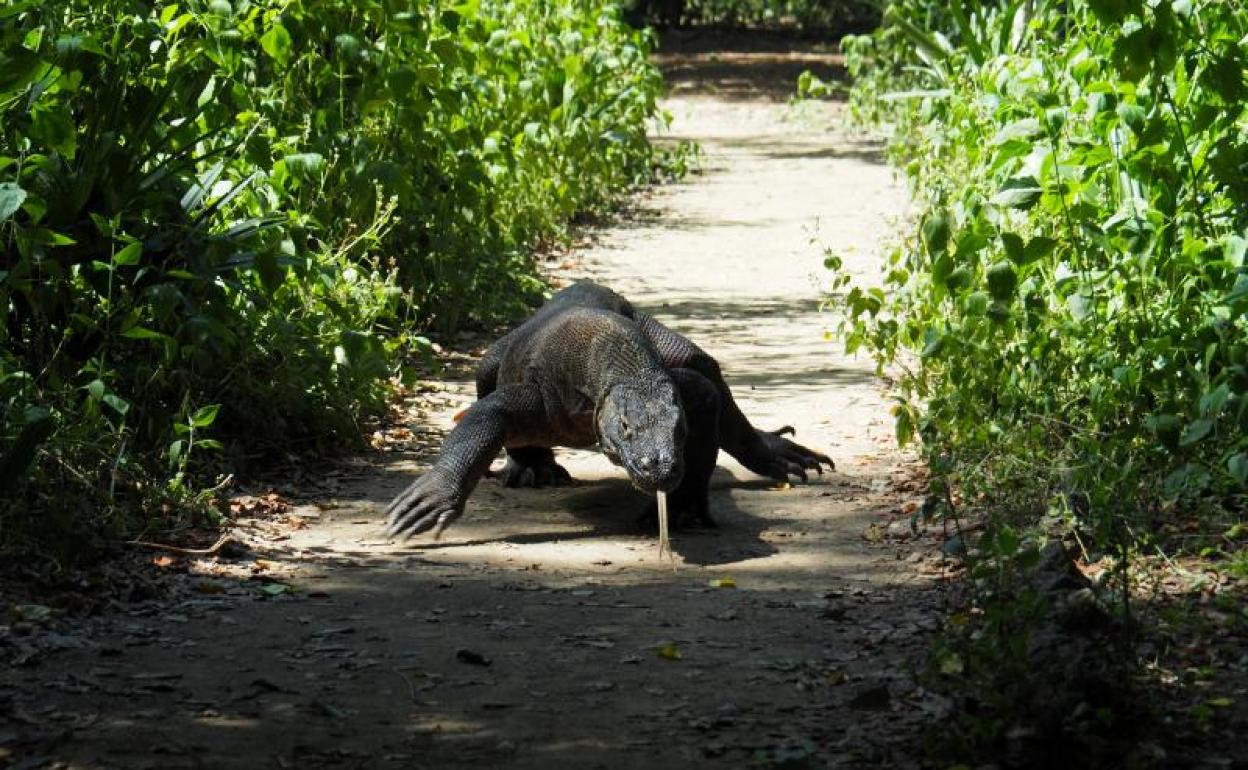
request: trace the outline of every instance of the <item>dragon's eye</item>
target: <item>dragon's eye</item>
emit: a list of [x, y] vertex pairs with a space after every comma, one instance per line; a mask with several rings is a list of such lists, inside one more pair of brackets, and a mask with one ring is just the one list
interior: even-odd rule
[[620, 430], [626, 433], [630, 430], [629, 425], [627, 420], [623, 418], [620, 418], [619, 423]]

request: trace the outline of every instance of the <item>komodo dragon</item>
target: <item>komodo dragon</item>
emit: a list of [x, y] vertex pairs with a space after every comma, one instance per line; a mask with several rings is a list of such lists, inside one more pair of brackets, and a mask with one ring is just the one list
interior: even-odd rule
[[387, 533], [408, 537], [433, 529], [435, 537], [462, 514], [467, 499], [502, 447], [507, 449], [507, 461], [499, 476], [507, 486], [540, 486], [572, 482], [568, 472], [554, 461], [553, 446], [588, 447], [596, 444], [612, 462], [625, 468], [634, 485], [646, 493], [667, 492], [675, 523], [692, 516], [705, 525], [714, 526], [708, 510], [708, 484], [721, 447], [754, 473], [784, 481], [795, 475], [806, 481], [808, 471], [834, 467], [830, 458], [783, 438], [791, 426], [768, 432], [755, 429], [738, 408], [715, 360], [690, 341], [641, 312], [612, 290], [585, 280], [558, 292], [527, 321], [497, 341], [486, 353], [476, 373], [477, 399], [446, 439], [434, 466], [394, 499], [387, 511]]

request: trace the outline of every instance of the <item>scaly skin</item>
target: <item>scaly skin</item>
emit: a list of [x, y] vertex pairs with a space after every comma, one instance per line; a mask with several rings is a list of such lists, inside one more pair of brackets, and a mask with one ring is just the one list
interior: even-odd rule
[[463, 513], [466, 500], [501, 448], [508, 448], [508, 462], [500, 475], [506, 486], [538, 486], [571, 482], [570, 474], [554, 461], [552, 446], [586, 447], [597, 443], [610, 460], [624, 467], [636, 487], [647, 492], [666, 491], [676, 522], [689, 515], [711, 525], [706, 490], [720, 447], [758, 474], [785, 481], [794, 475], [806, 481], [808, 471], [835, 467], [829, 458], [784, 438], [791, 426], [772, 432], [756, 430], [739, 410], [715, 360], [691, 342], [634, 309], [628, 301], [604, 287], [583, 281], [558, 293], [531, 318], [490, 347], [477, 371], [478, 399], [447, 438], [433, 467], [392, 502], [387, 511], [387, 533], [406, 538], [432, 529], [436, 536]]

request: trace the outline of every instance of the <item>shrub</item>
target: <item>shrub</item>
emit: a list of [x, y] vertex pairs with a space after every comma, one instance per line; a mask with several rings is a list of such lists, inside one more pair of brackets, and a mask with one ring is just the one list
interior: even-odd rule
[[1162, 528], [1174, 507], [1241, 511], [1248, 479], [1248, 337], [1246, 333], [1248, 188], [1243, 180], [1248, 141], [1243, 129], [1248, 11], [1233, 3], [1145, 3], [1140, 0], [951, 4], [907, 0], [892, 4], [880, 31], [844, 42], [856, 80], [854, 103], [858, 117], [894, 126], [893, 157], [904, 169], [921, 209], [916, 230], [890, 256], [882, 288], [853, 287], [837, 278], [849, 314], [844, 334], [849, 350], [868, 349], [883, 366], [904, 360], [895, 415], [899, 440], [919, 436], [936, 467], [973, 497], [980, 493], [1034, 515], [1052, 504], [1101, 545]]
[[133, 527], [153, 511], [179, 523], [188, 502], [207, 503], [201, 480], [272, 448], [322, 449], [359, 440], [358, 420], [380, 408], [402, 353], [424, 349], [420, 330], [506, 317], [542, 290], [528, 253], [535, 244], [561, 236], [573, 217], [602, 210], [629, 186], [650, 180], [661, 160], [645, 139], [661, 80], [647, 61], [648, 39], [628, 28], [606, 0], [484, 0], [468, 3], [322, 0], [282, 3], [218, 0], [155, 5], [137, 0], [19, 0], [0, 9], [0, 303], [7, 315], [0, 337], [0, 546], [19, 537]]

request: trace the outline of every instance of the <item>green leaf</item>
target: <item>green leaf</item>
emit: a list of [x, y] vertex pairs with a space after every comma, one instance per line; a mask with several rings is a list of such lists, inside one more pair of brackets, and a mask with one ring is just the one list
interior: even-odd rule
[[287, 29], [278, 22], [271, 26], [260, 39], [262, 49], [280, 65], [284, 66], [288, 63], [292, 47], [292, 39]]
[[1025, 265], [1048, 257], [1054, 250], [1058, 244], [1058, 240], [1044, 236], [1037, 236], [1030, 241], [1026, 246], [1021, 264]]
[[413, 68], [404, 66], [392, 70], [387, 76], [387, 85], [391, 93], [396, 97], [402, 98], [408, 96], [418, 81], [417, 73]]
[[998, 146], [1014, 140], [1028, 140], [1041, 134], [1040, 122], [1033, 118], [1027, 118], [1008, 124], [998, 131], [991, 141], [991, 145]]
[[925, 344], [919, 355], [923, 358], [930, 358], [938, 355], [943, 349], [945, 340], [944, 335], [933, 329], [927, 329], [924, 334]]
[[166, 340], [172, 339], [166, 335], [143, 327], [135, 326], [123, 331], [121, 336], [132, 339], [143, 339]]
[[1126, 0], [1088, 0], [1088, 5], [1099, 20], [1106, 24], [1117, 24], [1123, 21], [1130, 11], [1134, 10], [1137, 3]]
[[1200, 414], [1204, 417], [1215, 418], [1221, 413], [1227, 402], [1230, 396], [1230, 389], [1226, 383], [1222, 383], [1211, 391], [1203, 395], [1199, 402]]
[[988, 245], [990, 241], [989, 237], [978, 231], [964, 231], [958, 238], [956, 243], [955, 254], [958, 261], [963, 261], [980, 251]]
[[0, 224], [10, 218], [21, 206], [27, 197], [27, 192], [15, 183], [9, 182], [0, 183]]
[[56, 39], [55, 47], [59, 55], [65, 56], [80, 52], [86, 52], [102, 56], [107, 55], [97, 39], [89, 36], [67, 35]]
[[102, 380], [96, 379], [91, 382], [87, 387], [88, 393], [93, 400], [98, 401], [102, 399], [105, 394], [106, 388]]
[[1202, 440], [1209, 435], [1213, 427], [1213, 421], [1202, 417], [1191, 422], [1185, 427], [1179, 440], [1179, 446], [1189, 446]]
[[990, 200], [993, 205], [1024, 210], [1033, 207], [1043, 193], [1038, 181], [1032, 175], [1008, 180]]
[[913, 438], [915, 431], [911, 410], [904, 404], [899, 404], [892, 409], [895, 419], [895, 433], [897, 442], [899, 447], [904, 447], [908, 445]]
[[923, 241], [930, 256], [935, 257], [944, 253], [947, 249], [950, 230], [947, 216], [942, 212], [935, 212], [925, 219], [921, 227]]
[[1121, 121], [1134, 132], [1138, 134], [1142, 132], [1145, 126], [1147, 114], [1144, 108], [1136, 104], [1123, 103], [1119, 105], [1116, 111]]
[[1136, 28], [1115, 38], [1112, 53], [1112, 61], [1127, 80], [1136, 81], [1143, 77], [1154, 63], [1155, 42], [1149, 29], [1138, 25]]
[[217, 404], [203, 407], [197, 410], [190, 418], [191, 425], [198, 428], [204, 428], [212, 425], [216, 418], [220, 409], [221, 405]]
[[53, 108], [35, 111], [30, 131], [31, 137], [50, 150], [56, 151], [68, 158], [74, 158], [77, 142], [77, 128], [70, 116], [67, 108]]
[[1244, 64], [1233, 55], [1219, 55], [1205, 72], [1203, 79], [1209, 86], [1221, 99], [1225, 104], [1238, 105], [1245, 97]]
[[288, 171], [296, 176], [307, 178], [321, 171], [325, 165], [324, 156], [319, 153], [309, 152], [286, 155], [283, 160]]
[[965, 300], [965, 310], [968, 315], [975, 315], [979, 316], [987, 314], [991, 301], [991, 297], [986, 293], [979, 291], [968, 294]]
[[1228, 470], [1233, 478], [1242, 485], [1248, 484], [1248, 454], [1241, 452], [1229, 457], [1227, 463]]
[[[1234, 267], [1240, 267], [1244, 266], [1245, 253], [1248, 252], [1248, 239], [1236, 235], [1232, 235], [1227, 237], [1224, 243], [1223, 257], [1228, 264]], [[0, 219], [4, 218], [0, 215]]]
[[124, 417], [128, 412], [130, 408], [129, 402], [112, 393], [105, 393], [102, 398], [103, 402], [112, 408], [120, 415]]
[[121, 266], [134, 265], [139, 263], [143, 252], [143, 244], [139, 241], [133, 241], [115, 254], [112, 261], [114, 265]]
[[1150, 415], [1145, 418], [1145, 426], [1154, 433], [1165, 447], [1172, 450], [1177, 448], [1179, 439], [1182, 422], [1178, 416], [1169, 414]]
[[363, 48], [359, 39], [353, 35], [344, 33], [336, 36], [334, 40], [336, 52], [345, 59], [353, 59], [360, 58], [363, 54]]
[[1024, 264], [1025, 260], [1025, 243], [1019, 235], [1008, 232], [1002, 232], [1001, 237], [1006, 254], [1008, 258], [1018, 264]]
[[999, 301], [1003, 301], [1013, 297], [1018, 284], [1018, 277], [1014, 267], [1009, 261], [1001, 261], [988, 268], [987, 273], [987, 280], [989, 291], [993, 298]]
[[970, 270], [966, 267], [958, 267], [951, 272], [945, 280], [945, 284], [947, 288], [951, 293], [955, 294], [971, 285], [973, 280], [973, 276]]

